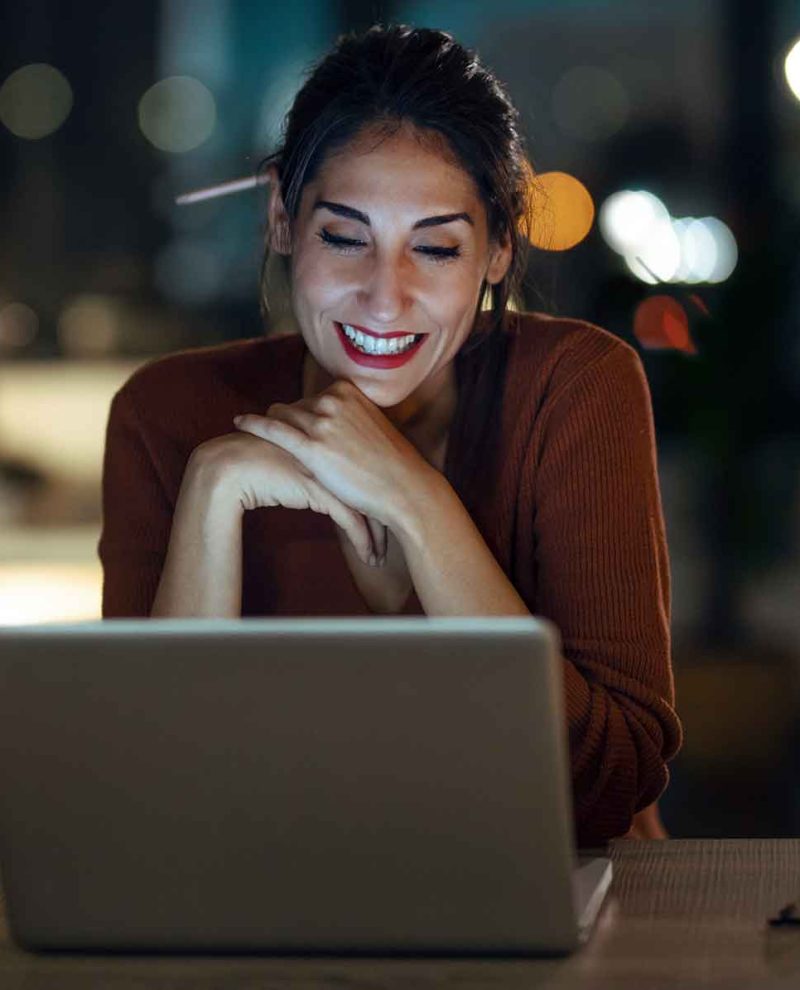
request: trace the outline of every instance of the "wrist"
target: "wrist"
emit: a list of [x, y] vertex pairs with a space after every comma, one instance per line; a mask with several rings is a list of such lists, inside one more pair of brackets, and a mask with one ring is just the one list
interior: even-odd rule
[[243, 515], [244, 508], [241, 492], [228, 470], [214, 458], [201, 456], [195, 451], [190, 458], [184, 474], [180, 497], [186, 496], [186, 500], [197, 506], [202, 505], [210, 512], [231, 515]]
[[150, 617], [235, 617], [241, 614], [241, 551], [242, 507], [229, 485], [196, 461], [187, 465], [175, 507], [167, 552]]
[[453, 490], [446, 478], [432, 466], [425, 474], [417, 476], [413, 484], [405, 489], [406, 493], [390, 526], [404, 550], [409, 550], [425, 542], [425, 528], [431, 517], [436, 515], [437, 507], [446, 503], [454, 494]]

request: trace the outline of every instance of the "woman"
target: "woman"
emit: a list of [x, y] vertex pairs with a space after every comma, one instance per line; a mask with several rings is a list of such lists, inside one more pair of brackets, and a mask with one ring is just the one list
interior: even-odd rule
[[266, 162], [271, 178], [267, 250], [286, 261], [297, 335], [257, 338], [169, 355], [140, 368], [113, 398], [104, 465], [104, 523], [98, 551], [104, 567], [103, 617], [337, 614], [544, 615], [561, 628], [578, 844], [595, 846], [617, 835], [660, 834], [654, 802], [669, 781], [666, 763], [681, 746], [670, 665], [668, 560], [658, 487], [650, 394], [637, 352], [616, 337], [581, 321], [507, 311], [524, 269], [529, 170], [517, 130], [517, 114], [500, 84], [470, 53], [440, 31], [378, 26], [362, 35], [343, 37], [301, 88], [287, 117], [284, 145]]

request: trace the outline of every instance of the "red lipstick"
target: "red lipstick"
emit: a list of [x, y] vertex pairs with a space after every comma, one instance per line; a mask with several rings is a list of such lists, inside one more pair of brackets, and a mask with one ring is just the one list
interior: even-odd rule
[[[390, 355], [367, 354], [357, 350], [344, 332], [341, 324], [335, 321], [335, 326], [340, 340], [348, 357], [356, 363], [365, 367], [380, 369], [393, 369], [406, 364], [413, 358], [427, 338], [427, 335], [422, 335], [420, 339], [411, 345], [409, 349], [399, 354]], [[394, 333], [383, 335], [377, 339], [407, 336], [407, 333]], [[347, 325], [368, 334], [366, 329], [351, 324]]]

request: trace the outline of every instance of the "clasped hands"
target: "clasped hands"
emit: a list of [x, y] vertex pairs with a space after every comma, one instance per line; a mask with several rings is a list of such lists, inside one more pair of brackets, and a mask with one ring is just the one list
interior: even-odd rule
[[234, 424], [238, 430], [266, 440], [292, 455], [321, 485], [337, 498], [366, 517], [379, 555], [386, 552], [387, 536], [385, 526], [400, 536], [424, 501], [424, 493], [436, 471], [412, 444], [352, 382], [340, 378], [318, 395], [289, 404], [273, 403], [264, 416], [250, 413], [235, 417]]

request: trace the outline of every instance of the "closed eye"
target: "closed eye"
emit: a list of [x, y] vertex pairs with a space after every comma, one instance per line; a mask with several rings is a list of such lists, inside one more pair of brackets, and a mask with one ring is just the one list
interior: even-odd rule
[[335, 247], [347, 253], [360, 247], [365, 245], [365, 242], [359, 240], [346, 238], [331, 234], [323, 228], [317, 235], [325, 245]]
[[[362, 247], [366, 246], [366, 242], [355, 239], [345, 238], [332, 234], [324, 228], [316, 234], [325, 246], [343, 253], [350, 253], [358, 250]], [[441, 263], [450, 261], [460, 256], [461, 252], [458, 247], [447, 247], [423, 245], [414, 249], [435, 262]]]

